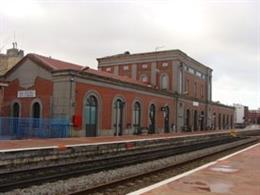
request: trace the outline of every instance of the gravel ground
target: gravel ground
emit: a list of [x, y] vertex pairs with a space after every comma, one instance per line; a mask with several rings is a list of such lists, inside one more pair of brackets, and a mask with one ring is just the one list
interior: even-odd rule
[[4, 195], [36, 195], [34, 194], [43, 195], [62, 195], [69, 194], [76, 191], [82, 191], [98, 185], [104, 183], [110, 182], [110, 181], [122, 179], [123, 177], [127, 177], [131, 175], [134, 175], [150, 171], [151, 170], [157, 169], [171, 165], [175, 161], [175, 157], [170, 157], [148, 162], [142, 163], [135, 165], [125, 167], [112, 170], [99, 172], [94, 174], [91, 174], [86, 176], [82, 176], [65, 180], [60, 180], [56, 182], [48, 183], [43, 184], [38, 186], [34, 186], [22, 189], [18, 189], [8, 192], [2, 194]]

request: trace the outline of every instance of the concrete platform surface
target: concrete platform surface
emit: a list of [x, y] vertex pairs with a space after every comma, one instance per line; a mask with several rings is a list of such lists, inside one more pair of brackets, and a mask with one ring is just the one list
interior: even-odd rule
[[260, 144], [256, 144], [245, 149], [223, 158], [193, 170], [158, 183], [148, 187], [129, 194], [134, 195], [140, 194], [147, 195], [214, 195], [260, 195]]
[[176, 137], [180, 137], [200, 135], [207, 134], [213, 134], [224, 133], [244, 131], [260, 129], [260, 127], [251, 128], [240, 130], [220, 130], [216, 131], [212, 130], [208, 131], [201, 131], [185, 133], [169, 133], [163, 134], [141, 135], [135, 135], [113, 136], [91, 137], [83, 137], [61, 138], [46, 138], [42, 139], [34, 138], [36, 139], [13, 140], [0, 140], [0, 152], [15, 151], [27, 150], [38, 149], [57, 148], [62, 147], [72, 147], [89, 145], [93, 145], [109, 143], [116, 143], [129, 142], [149, 140], [162, 139], [166, 139]]
[[75, 146], [80, 146], [97, 144], [114, 143], [131, 142], [136, 141], [151, 140], [160, 139], [164, 139], [176, 137], [191, 136], [196, 135], [211, 134], [228, 132], [231, 130], [223, 130], [221, 131], [208, 131], [188, 133], [174, 133], [160, 134], [138, 135], [133, 135], [113, 136], [91, 137], [82, 137], [60, 138], [41, 138], [43, 139], [37, 138], [32, 139], [14, 140], [0, 140], [0, 152], [2, 152], [10, 150], [10, 151], [34, 149], [56, 148], [60, 146], [64, 146], [68, 147]]

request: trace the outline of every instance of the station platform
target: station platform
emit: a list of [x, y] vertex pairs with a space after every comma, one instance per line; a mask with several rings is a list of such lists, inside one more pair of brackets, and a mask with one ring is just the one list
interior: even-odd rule
[[0, 140], [0, 152], [19, 151], [27, 150], [50, 149], [62, 148], [93, 145], [112, 144], [118, 143], [137, 142], [153, 140], [171, 139], [177, 137], [175, 138], [194, 136], [198, 136], [231, 133], [235, 133], [255, 131], [260, 131], [260, 126], [255, 128], [249, 128], [241, 130], [236, 129], [230, 130], [224, 130], [216, 131], [212, 130], [208, 131], [203, 131], [180, 133], [167, 133], [163, 134], [141, 135], [135, 135], [113, 136], [91, 137], [82, 137], [60, 138], [48, 138], [40, 139], [36, 138], [34, 139], [12, 140]]
[[60, 138], [46, 138], [42, 139], [38, 138], [31, 139], [15, 140], [0, 140], [0, 152], [9, 151], [27, 150], [34, 149], [32, 150], [39, 149], [48, 149], [62, 147], [68, 147], [85, 146], [89, 145], [108, 144], [118, 143], [131, 142], [135, 142], [151, 140], [167, 139], [177, 137], [196, 136], [194, 135], [212, 134], [223, 133], [227, 131], [221, 130], [223, 131], [208, 131], [188, 133], [172, 133], [162, 134], [140, 135], [135, 135], [113, 136], [91, 137], [82, 137]]
[[260, 168], [259, 164], [260, 160], [260, 143], [254, 145], [220, 159], [214, 162], [209, 163], [200, 167], [182, 174], [155, 184], [134, 192], [127, 194], [130, 195], [155, 195], [159, 194], [166, 195], [174, 195], [172, 194], [181, 195], [214, 195], [218, 194], [233, 195], [260, 195]]

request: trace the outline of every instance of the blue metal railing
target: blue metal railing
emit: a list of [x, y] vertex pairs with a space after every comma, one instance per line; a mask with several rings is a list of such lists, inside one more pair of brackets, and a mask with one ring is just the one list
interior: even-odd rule
[[59, 138], [68, 137], [69, 135], [69, 120], [67, 119], [48, 119], [26, 118], [4, 117], [0, 117], [0, 140], [3, 139], [15, 139], [36, 138]]

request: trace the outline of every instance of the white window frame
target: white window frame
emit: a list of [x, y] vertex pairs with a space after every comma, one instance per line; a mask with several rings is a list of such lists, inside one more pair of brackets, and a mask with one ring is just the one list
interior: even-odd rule
[[169, 88], [169, 76], [168, 75], [164, 73], [164, 74], [161, 75], [160, 80], [160, 88], [163, 89], [168, 90]]

